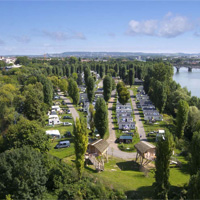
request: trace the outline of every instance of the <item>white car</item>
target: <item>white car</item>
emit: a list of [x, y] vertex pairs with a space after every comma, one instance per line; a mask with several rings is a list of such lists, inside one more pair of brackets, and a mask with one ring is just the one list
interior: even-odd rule
[[63, 125], [66, 126], [71, 126], [73, 124], [69, 122], [64, 122]]

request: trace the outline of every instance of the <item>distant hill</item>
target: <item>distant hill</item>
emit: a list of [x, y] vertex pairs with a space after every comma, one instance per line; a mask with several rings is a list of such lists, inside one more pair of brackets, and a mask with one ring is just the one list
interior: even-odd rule
[[[72, 52], [54, 53], [48, 53], [47, 52], [46, 57], [68, 57], [73, 56], [83, 58], [111, 58], [109, 57], [118, 58], [135, 58], [139, 56], [146, 57], [183, 57], [183, 56], [187, 57], [196, 56], [200, 56], [200, 54], [196, 54], [176, 53], [152, 53], [134, 52], [82, 52], [74, 51], [76, 52]], [[42, 57], [45, 55], [7, 55], [10, 56], [20, 56], [37, 57]]]

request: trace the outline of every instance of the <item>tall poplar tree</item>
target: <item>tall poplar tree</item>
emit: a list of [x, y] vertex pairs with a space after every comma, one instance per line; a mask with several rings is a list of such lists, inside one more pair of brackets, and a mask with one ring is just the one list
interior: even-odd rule
[[192, 175], [197, 173], [200, 169], [200, 132], [195, 132], [193, 135], [191, 144], [190, 145], [190, 151], [191, 155], [190, 160], [190, 174]]
[[103, 98], [98, 98], [96, 102], [95, 109], [96, 110], [94, 122], [95, 122], [95, 126], [99, 133], [101, 137], [102, 138], [103, 138], [107, 130], [108, 126], [108, 113], [106, 104]]
[[87, 82], [88, 78], [90, 75], [90, 69], [87, 67], [85, 67], [84, 70], [84, 80], [87, 87]]
[[95, 85], [94, 78], [91, 76], [89, 76], [87, 82], [88, 82], [87, 87], [87, 94], [89, 102], [92, 103], [94, 99], [94, 89]]
[[170, 171], [169, 168], [170, 163], [170, 159], [172, 155], [173, 147], [173, 138], [170, 132], [166, 131], [165, 136], [159, 138], [156, 147], [156, 159], [155, 164], [156, 168], [155, 175], [155, 181], [154, 185], [155, 191], [155, 198], [158, 199], [168, 199], [168, 193], [170, 185], [169, 180]]
[[104, 80], [103, 81], [104, 98], [107, 103], [109, 99], [110, 99], [112, 90], [112, 78], [109, 76], [105, 76]]
[[100, 65], [100, 77], [103, 78], [105, 74], [105, 66], [104, 65]]
[[87, 149], [88, 143], [88, 136], [87, 131], [86, 122], [81, 119], [79, 120], [77, 117], [76, 122], [74, 125], [73, 133], [74, 135], [74, 141], [75, 153], [76, 159], [75, 161], [76, 167], [78, 174], [79, 179], [81, 179], [84, 167], [85, 154]]
[[129, 72], [129, 82], [130, 88], [134, 83], [135, 72], [134, 69], [130, 69]]
[[184, 134], [184, 130], [187, 123], [189, 108], [189, 106], [187, 102], [183, 100], [180, 100], [178, 104], [178, 110], [176, 119], [177, 127], [177, 137], [180, 139]]

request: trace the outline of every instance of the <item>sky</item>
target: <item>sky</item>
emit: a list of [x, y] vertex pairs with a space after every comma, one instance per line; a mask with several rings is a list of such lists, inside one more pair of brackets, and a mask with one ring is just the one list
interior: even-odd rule
[[108, 1], [104, 0], [98, 1], [95, 0], [91, 1], [64, 1], [49, 1], [45, 0], [41, 1], [32, 1], [28, 0], [24, 1], [17, 0], [9, 1], [0, 0], [0, 55], [39, 55], [49, 53], [59, 53], [73, 51], [87, 51], [128, 52], [165, 53], [176, 53], [180, 52], [187, 53], [200, 53], [200, 0], [192, 1], [191, 0], [185, 1], [169, 1], [159, 0], [155, 1], [149, 0], [143, 1], [131, 0], [127, 1], [113, 0]]

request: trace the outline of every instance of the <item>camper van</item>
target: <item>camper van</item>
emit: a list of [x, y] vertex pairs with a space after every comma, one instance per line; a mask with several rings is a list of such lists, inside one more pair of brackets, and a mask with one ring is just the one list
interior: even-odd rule
[[55, 147], [55, 149], [64, 148], [70, 147], [70, 141], [60, 141]]

